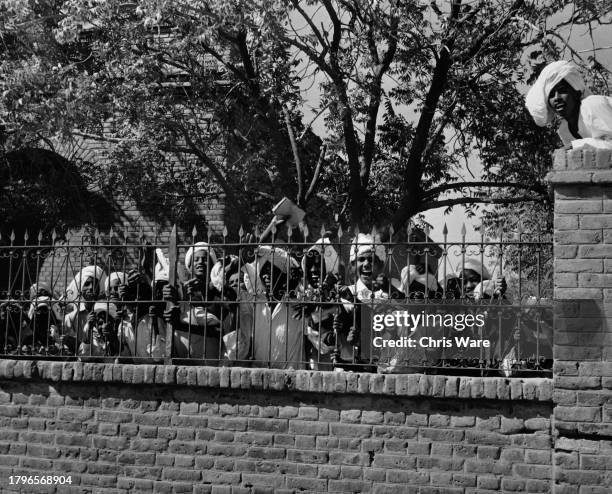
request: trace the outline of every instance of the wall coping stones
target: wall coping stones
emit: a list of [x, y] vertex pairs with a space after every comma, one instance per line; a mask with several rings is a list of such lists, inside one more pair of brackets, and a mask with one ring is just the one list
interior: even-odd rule
[[612, 169], [612, 149], [596, 149], [587, 147], [585, 148], [568, 150], [563, 148], [555, 150], [553, 154], [553, 171], [578, 170], [608, 170]]
[[553, 166], [553, 170], [547, 174], [545, 180], [553, 185], [574, 184], [595, 184], [599, 185], [608, 184], [612, 184], [612, 150], [606, 149], [583, 148], [574, 150], [559, 149], [554, 152]]
[[612, 170], [603, 170], [599, 171], [585, 170], [573, 170], [569, 171], [556, 171], [550, 172], [546, 175], [545, 179], [548, 183], [553, 185], [576, 184], [597, 185], [612, 184]]
[[115, 383], [139, 385], [170, 385], [225, 389], [257, 390], [266, 391], [344, 394], [364, 394], [406, 397], [418, 397], [462, 399], [512, 400], [552, 402], [553, 394], [553, 380], [548, 378], [517, 378], [456, 376], [413, 374], [381, 374], [300, 370], [285, 370], [254, 368], [168, 365], [146, 365], [103, 363], [20, 360], [1, 360], [0, 365], [0, 380], [37, 380], [66, 383]]

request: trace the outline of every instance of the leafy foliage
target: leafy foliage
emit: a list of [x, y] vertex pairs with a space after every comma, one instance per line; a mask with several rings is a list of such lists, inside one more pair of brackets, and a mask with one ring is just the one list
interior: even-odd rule
[[[486, 213], [486, 220], [493, 228], [510, 210], [534, 218], [549, 217], [550, 207], [543, 179], [550, 162], [550, 151], [559, 143], [552, 132], [536, 128], [523, 108], [523, 92], [546, 61], [571, 55], [591, 71], [594, 87], [605, 88], [610, 74], [594, 57], [583, 61], [571, 45], [566, 29], [578, 24], [596, 27], [610, 21], [605, 2], [494, 0], [437, 2], [349, 0], [197, 0], [165, 2], [142, 0], [128, 4], [114, 0], [40, 0], [36, 2], [13, 0], [0, 3], [2, 119], [7, 123], [7, 149], [56, 138], [77, 139], [92, 135], [113, 143], [113, 154], [94, 171], [95, 182], [103, 189], [155, 205], [154, 213], [174, 220], [187, 218], [198, 199], [223, 192], [237, 223], [266, 223], [270, 207], [283, 195], [291, 197], [317, 221], [330, 221], [337, 212], [343, 222], [357, 224], [386, 223], [391, 215], [397, 228], [426, 209], [464, 205], [473, 213], [478, 204], [502, 204]], [[471, 180], [468, 175], [474, 166], [484, 170]], [[314, 123], [305, 108], [314, 101]], [[528, 213], [527, 201], [536, 203], [536, 214]]]

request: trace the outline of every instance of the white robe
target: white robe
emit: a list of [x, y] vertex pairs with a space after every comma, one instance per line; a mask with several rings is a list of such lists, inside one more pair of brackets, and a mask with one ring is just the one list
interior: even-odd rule
[[269, 365], [274, 368], [289, 369], [304, 369], [304, 328], [305, 324], [303, 320], [293, 318], [292, 304], [285, 302], [278, 302], [272, 310], [265, 296], [261, 295], [256, 296], [251, 295], [245, 297], [240, 303], [240, 325], [238, 341], [238, 359], [243, 359], [247, 357], [252, 335], [252, 345], [251, 354], [254, 360], [264, 365]]
[[578, 125], [578, 129], [581, 139], [576, 139], [571, 133], [567, 121], [563, 120], [558, 130], [558, 134], [566, 147], [572, 147], [576, 149], [589, 145], [593, 147], [611, 149], [612, 147], [612, 97], [597, 95], [592, 95], [585, 98], [581, 101]]
[[[152, 329], [152, 317], [147, 313], [138, 322], [136, 333], [132, 330], [132, 325], [126, 328], [126, 339], [131, 355], [135, 357], [162, 358], [166, 356], [166, 343], [167, 325], [161, 317], [157, 318], [158, 335], [154, 335]], [[185, 331], [174, 328], [173, 347], [173, 358], [187, 358], [200, 359], [205, 358], [218, 359], [219, 352], [218, 348], [219, 344], [218, 338], [197, 334], [194, 329], [190, 336], [189, 331]], [[193, 316], [191, 323], [195, 326], [200, 320], [199, 314]], [[217, 320], [214, 315], [208, 314], [208, 321]], [[182, 313], [182, 317], [187, 316]], [[211, 327], [210, 332], [214, 331]]]
[[165, 357], [166, 335], [166, 323], [161, 317], [157, 317], [158, 336], [154, 336], [152, 329], [152, 320], [151, 315], [147, 314], [139, 320], [135, 334], [130, 324], [128, 335], [127, 333], [126, 337], [127, 343], [129, 347], [131, 355], [135, 357], [140, 357], [161, 358]]
[[[89, 323], [86, 323], [83, 329], [83, 341], [81, 341], [77, 352], [79, 356], [105, 356], [107, 344], [98, 332], [94, 330], [90, 331]], [[119, 352], [108, 355], [113, 357], [124, 356], [130, 356], [130, 351], [129, 344], [126, 337], [133, 332], [132, 325], [129, 321], [122, 320], [117, 328], [119, 343]]]

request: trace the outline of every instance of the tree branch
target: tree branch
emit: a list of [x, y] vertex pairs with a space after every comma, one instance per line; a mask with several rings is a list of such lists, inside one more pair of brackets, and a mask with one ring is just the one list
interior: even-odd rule
[[502, 187], [515, 188], [529, 190], [533, 192], [544, 194], [546, 191], [545, 187], [536, 185], [530, 185], [513, 182], [493, 182], [472, 181], [466, 182], [451, 183], [436, 187], [422, 193], [422, 197], [426, 199], [447, 191], [467, 187], [491, 187], [504, 188]]
[[[449, 24], [449, 33], [443, 43], [439, 57], [435, 67], [430, 88], [425, 100], [423, 110], [419, 119], [406, 165], [404, 177], [404, 194], [400, 202], [400, 206], [393, 219], [393, 224], [399, 229], [420, 207], [420, 187], [424, 169], [424, 159], [431, 131], [431, 126], [439, 100], [446, 86], [449, 72], [455, 58], [452, 53], [456, 37], [456, 25], [459, 19], [461, 0], [455, 0], [452, 5]], [[515, 14], [525, 5], [525, 0], [516, 0], [510, 8], [506, 16], [500, 22], [493, 22], [475, 41], [465, 52], [464, 60], [468, 60], [477, 54], [488, 37], [511, 22]]]
[[245, 31], [240, 31], [236, 37], [234, 42], [238, 49], [241, 57], [242, 63], [245, 69], [245, 73], [247, 77], [250, 84], [255, 84], [257, 76], [247, 44], [247, 39]]
[[301, 42], [286, 35], [281, 35], [280, 38], [285, 42], [291, 46], [295, 47], [303, 53], [313, 62], [318, 66], [320, 70], [332, 77], [332, 74], [336, 74], [327, 63], [316, 51], [309, 46]]
[[[332, 5], [330, 0], [321, 0], [326, 9], [334, 27], [334, 29], [332, 37], [332, 41], [330, 45], [330, 56], [336, 59], [338, 50], [340, 45], [341, 37], [341, 30], [342, 28], [340, 20], [338, 17], [337, 13]], [[332, 66], [334, 63], [332, 61]]]
[[298, 0], [290, 0], [295, 9], [299, 12], [303, 19], [307, 22], [311, 29], [313, 33], [321, 45], [323, 50], [322, 55], [324, 58], [326, 53], [330, 46], [326, 42], [321, 33], [315, 25], [311, 18], [304, 10], [300, 5]]
[[296, 167], [298, 191], [297, 194], [297, 205], [302, 208], [304, 203], [303, 180], [302, 166], [297, 143], [289, 112], [283, 104], [282, 109], [287, 130]]
[[206, 43], [202, 42], [200, 46], [209, 54], [218, 61], [235, 75], [239, 79], [245, 82], [248, 82], [248, 79], [244, 73], [231, 63], [225, 58], [216, 50]]
[[106, 142], [116, 143], [131, 142], [135, 142], [138, 140], [134, 138], [114, 138], [95, 134], [87, 133], [75, 130], [71, 130], [71, 134], [88, 139], [96, 140]]
[[415, 212], [416, 213], [422, 212], [441, 207], [445, 207], [466, 204], [511, 204], [525, 202], [542, 202], [547, 199], [543, 196], [538, 197], [528, 196], [519, 196], [521, 197], [505, 198], [482, 198], [466, 197], [456, 198], [438, 201], [427, 201], [421, 203]]
[[383, 76], [390, 66], [395, 56], [397, 48], [397, 30], [399, 23], [399, 19], [394, 17], [387, 37], [388, 41], [388, 49], [380, 59], [371, 26], [368, 32], [368, 43], [371, 55], [376, 64], [373, 69], [374, 77], [369, 89], [370, 95], [367, 112], [367, 116], [361, 163], [360, 175], [363, 188], [368, 186], [370, 171], [375, 148], [377, 121], [381, 102], [382, 92], [382, 80]]
[[440, 119], [440, 122], [437, 128], [433, 133], [423, 154], [426, 159], [430, 155], [431, 149], [433, 145], [442, 134], [444, 130], [448, 124], [452, 116], [452, 114], [459, 100], [455, 98], [451, 103], [446, 109]]
[[201, 150], [199, 148], [193, 141], [187, 130], [182, 126], [178, 124], [171, 125], [176, 132], [177, 129], [184, 138], [186, 143], [192, 151], [211, 172], [219, 185], [225, 193], [230, 203], [236, 205], [235, 209], [240, 218], [243, 223], [248, 220], [244, 214], [245, 210], [233, 189], [218, 167], [208, 155]]
[[315, 169], [310, 185], [306, 193], [305, 198], [305, 202], [308, 202], [314, 192], [316, 186], [320, 175], [321, 168], [327, 149], [327, 145], [323, 144]]
[[443, 42], [433, 74], [430, 87], [425, 99], [423, 109], [416, 127], [415, 133], [404, 173], [404, 194], [400, 202], [400, 206], [394, 217], [393, 222], [396, 228], [401, 227], [411, 216], [418, 202], [421, 179], [423, 174], [423, 154], [427, 146], [431, 126], [439, 100], [445, 88], [449, 71], [452, 64], [452, 58], [451, 53], [454, 45], [455, 39], [452, 29], [453, 23], [459, 18], [461, 0], [455, 0], [452, 5], [449, 26], [449, 33]]
[[479, 36], [468, 50], [467, 49], [466, 58], [462, 61], [468, 61], [475, 57], [482, 47], [485, 41], [493, 34], [509, 24], [515, 17], [518, 11], [524, 6], [525, 2], [524, 0], [516, 0], [505, 17], [500, 20], [491, 23], [487, 29], [485, 29], [481, 36]]
[[373, 61], [375, 65], [380, 64], [379, 54], [378, 53], [378, 48], [374, 36], [373, 30], [371, 24], [370, 27], [367, 31], [368, 48]]
[[591, 52], [604, 50], [608, 50], [612, 49], [612, 46], [606, 46], [602, 47], [594, 47], [589, 49], [579, 50], [576, 52], [580, 54], [583, 53]]
[[329, 107], [332, 101], [328, 101], [317, 113], [310, 121], [305, 127], [303, 131], [298, 138], [298, 141], [301, 141], [303, 139], [314, 123]]

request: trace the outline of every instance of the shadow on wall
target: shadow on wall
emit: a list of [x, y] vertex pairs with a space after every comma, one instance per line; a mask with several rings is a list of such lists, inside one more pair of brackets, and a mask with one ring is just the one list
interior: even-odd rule
[[[232, 415], [266, 417], [265, 407], [289, 408], [288, 412], [294, 412], [297, 420], [297, 408], [311, 407], [338, 414], [369, 410], [387, 414], [412, 415], [415, 423], [406, 420], [396, 421], [390, 416], [385, 423], [389, 425], [400, 425], [427, 426], [427, 421], [421, 422], [427, 414], [439, 414], [457, 419], [478, 417], [479, 421], [493, 419], [502, 416], [526, 420], [536, 417], [550, 417], [550, 402], [474, 399], [459, 398], [402, 397], [364, 394], [360, 395], [317, 393], [294, 391], [290, 393], [254, 390], [229, 389], [225, 390], [202, 387], [174, 385], [106, 383], [102, 386], [92, 386], [87, 383], [55, 383], [51, 386], [46, 382], [38, 382], [34, 379], [24, 386], [24, 382], [1, 381], [0, 386], [3, 392], [28, 395], [39, 395], [46, 398], [57, 394], [71, 398], [73, 405], [94, 404], [107, 400], [107, 408], [139, 409], [146, 402], [148, 411], [158, 411], [167, 417], [167, 413], [198, 414], [194, 411], [184, 412], [182, 404], [198, 410], [202, 414], [218, 414], [220, 405], [227, 410], [221, 410], [221, 415]], [[514, 433], [533, 433], [533, 431], [519, 427]], [[451, 427], [447, 422], [434, 427]], [[300, 415], [300, 419], [313, 420]], [[104, 364], [92, 364], [94, 368]], [[284, 418], [294, 418], [288, 415]]]
[[15, 244], [23, 244], [23, 235], [27, 229], [30, 236], [29, 243], [36, 243], [38, 232], [42, 230], [43, 236], [49, 236], [54, 227], [60, 234], [64, 229], [89, 224], [97, 226], [102, 229], [107, 228], [116, 220], [119, 213], [112, 204], [100, 195], [90, 191], [91, 187], [83, 178], [78, 166], [50, 150], [31, 148], [25, 148], [7, 153], [1, 158], [0, 177], [0, 185], [2, 192], [0, 196], [0, 211], [2, 215], [0, 227], [4, 233], [15, 230]]
[[556, 300], [554, 306], [554, 361], [572, 361], [576, 362], [605, 360], [611, 356], [606, 353], [606, 336], [609, 332], [607, 319], [610, 315], [605, 313], [605, 304], [601, 301], [590, 299], [573, 299], [569, 300]]
[[[36, 245], [39, 240], [39, 231], [42, 235], [41, 243], [46, 244], [50, 242], [53, 229], [60, 237], [69, 229], [89, 224], [105, 230], [116, 222], [121, 213], [114, 205], [99, 194], [91, 191], [91, 184], [87, 183], [76, 164], [49, 150], [36, 148], [25, 148], [6, 153], [0, 157], [0, 230], [2, 234], [0, 245], [10, 245], [10, 231], [15, 233], [13, 245]], [[0, 258], [0, 286], [7, 286], [8, 279], [7, 258]]]

